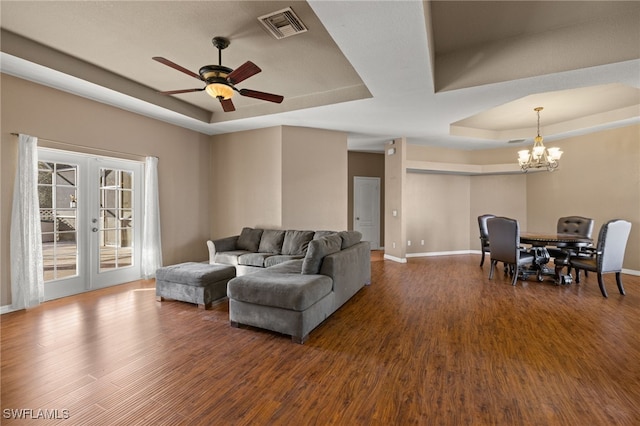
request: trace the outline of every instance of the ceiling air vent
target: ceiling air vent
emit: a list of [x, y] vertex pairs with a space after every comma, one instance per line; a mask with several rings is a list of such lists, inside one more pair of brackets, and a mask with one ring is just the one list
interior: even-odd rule
[[259, 17], [258, 19], [264, 26], [277, 40], [308, 31], [306, 27], [290, 7]]

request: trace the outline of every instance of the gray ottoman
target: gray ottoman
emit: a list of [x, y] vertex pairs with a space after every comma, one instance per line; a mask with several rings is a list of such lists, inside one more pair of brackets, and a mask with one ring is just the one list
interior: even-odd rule
[[213, 302], [226, 296], [227, 282], [236, 276], [235, 266], [190, 262], [159, 268], [156, 272], [156, 299], [162, 302], [165, 298], [197, 304], [199, 308], [209, 309]]

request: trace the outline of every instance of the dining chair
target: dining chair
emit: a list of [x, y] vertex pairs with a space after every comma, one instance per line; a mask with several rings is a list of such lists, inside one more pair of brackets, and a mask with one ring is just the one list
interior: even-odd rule
[[[557, 222], [557, 233], [572, 234], [591, 239], [594, 227], [594, 219], [581, 216], [565, 216], [559, 218]], [[556, 248], [549, 248], [548, 251], [551, 257], [556, 258], [564, 264], [567, 260], [569, 256], [575, 255], [579, 255], [583, 253], [582, 248], [563, 247], [559, 246]], [[571, 267], [567, 264], [568, 269], [567, 274], [571, 274]], [[561, 270], [565, 265], [560, 265]]]
[[631, 223], [625, 220], [617, 219], [603, 224], [599, 232], [597, 243], [595, 247], [588, 247], [585, 251], [592, 254], [588, 258], [582, 254], [578, 254], [570, 257], [569, 262], [569, 267], [576, 269], [576, 282], [580, 283], [580, 270], [596, 272], [600, 289], [603, 296], [608, 297], [607, 292], [604, 285], [603, 274], [608, 273], [616, 273], [616, 281], [620, 294], [625, 294], [621, 278], [621, 273], [625, 251], [631, 227]]
[[487, 214], [481, 215], [477, 217], [478, 221], [480, 235], [481, 249], [481, 258], [480, 267], [482, 267], [485, 259], [485, 253], [490, 253], [490, 247], [488, 230], [487, 225], [487, 220], [496, 216], [495, 215]]
[[593, 232], [594, 225], [594, 221], [592, 218], [588, 218], [580, 216], [567, 216], [565, 217], [559, 217], [557, 224], [557, 232], [560, 233], [571, 234], [575, 234], [583, 237], [590, 238]]
[[529, 274], [524, 267], [528, 265], [532, 267], [534, 260], [534, 256], [520, 247], [520, 232], [518, 220], [504, 217], [494, 217], [487, 220], [487, 226], [491, 244], [490, 254], [491, 264], [489, 279], [493, 278], [495, 267], [498, 262], [502, 262], [506, 265], [505, 272], [509, 271], [513, 275], [512, 286], [516, 284], [519, 275], [522, 275], [522, 279], [526, 279]]

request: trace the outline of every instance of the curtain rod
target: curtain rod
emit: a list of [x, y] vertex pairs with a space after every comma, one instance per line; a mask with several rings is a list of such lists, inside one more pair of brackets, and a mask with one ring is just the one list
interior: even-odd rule
[[[74, 144], [43, 138], [38, 137], [38, 139], [55, 145], [59, 145], [71, 147], [81, 148], [90, 151], [82, 153], [97, 153], [101, 152], [107, 154], [122, 156], [130, 160], [135, 158], [136, 161], [143, 160], [148, 156], [133, 153], [129, 153], [112, 150], [109, 150], [101, 148], [97, 148]], [[10, 134], [15, 136], [19, 136], [19, 133], [11, 132]]]

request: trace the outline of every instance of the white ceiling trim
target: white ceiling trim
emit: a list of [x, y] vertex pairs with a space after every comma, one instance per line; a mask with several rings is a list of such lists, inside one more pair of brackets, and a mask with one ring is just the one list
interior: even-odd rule
[[63, 73], [2, 52], [0, 52], [0, 72], [50, 87], [79, 96], [119, 108], [182, 127], [206, 134], [211, 134], [211, 126], [198, 120], [186, 116], [139, 99]]
[[[434, 92], [432, 68], [423, 1], [340, 1], [310, 0], [309, 4], [329, 34], [372, 94], [371, 98], [215, 123], [205, 123], [141, 100], [0, 52], [0, 70], [9, 74], [146, 116], [210, 135], [283, 125], [311, 127], [347, 132], [351, 150], [382, 151], [387, 140], [405, 136], [410, 143], [464, 149], [480, 149], [505, 147], [508, 137], [504, 141], [453, 135], [449, 126], [468, 117], [527, 96], [614, 83], [640, 88], [640, 59], [436, 93]], [[639, 116], [561, 134], [567, 136], [640, 122]], [[530, 108], [517, 113], [534, 117]], [[543, 119], [553, 123], [552, 116], [544, 115]], [[547, 132], [545, 139], [559, 136]]]

